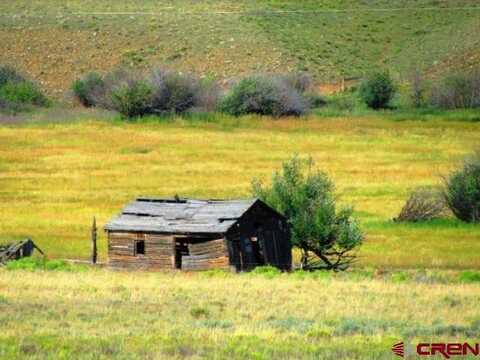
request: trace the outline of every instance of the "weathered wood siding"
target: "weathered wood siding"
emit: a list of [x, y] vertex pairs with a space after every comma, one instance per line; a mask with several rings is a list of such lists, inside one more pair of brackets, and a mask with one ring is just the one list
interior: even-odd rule
[[[108, 248], [109, 266], [115, 268], [148, 269], [173, 269], [175, 265], [175, 244], [173, 236], [169, 235], [152, 234], [129, 232], [108, 232]], [[145, 254], [135, 254], [135, 241], [145, 241]]]
[[235, 267], [237, 271], [249, 270], [260, 265], [272, 265], [284, 270], [290, 270], [292, 261], [290, 235], [288, 225], [285, 219], [279, 216], [267, 207], [258, 205], [251, 208], [227, 234], [228, 242], [228, 248], [231, 265]]
[[203, 242], [188, 244], [189, 256], [182, 256], [182, 270], [204, 270], [217, 268], [224, 269], [229, 269], [229, 261], [228, 252], [225, 238], [220, 238], [222, 239], [211, 240]]
[[[121, 216], [107, 226], [109, 263], [112, 268], [122, 268], [162, 270], [166, 269], [203, 270], [217, 268], [227, 269], [234, 268], [238, 271], [247, 271], [259, 265], [272, 265], [284, 270], [291, 269], [291, 248], [289, 228], [285, 218], [260, 201], [234, 201], [230, 202], [212, 201], [194, 201], [172, 202], [154, 201], [138, 200], [124, 211]], [[154, 229], [170, 229], [161, 235], [159, 231], [149, 230]], [[180, 218], [171, 220], [171, 213]]]

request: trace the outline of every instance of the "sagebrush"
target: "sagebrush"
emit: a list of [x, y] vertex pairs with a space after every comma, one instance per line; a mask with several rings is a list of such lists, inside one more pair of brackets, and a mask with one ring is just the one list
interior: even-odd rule
[[105, 95], [105, 84], [104, 80], [100, 74], [93, 72], [87, 74], [81, 78], [76, 80], [72, 85], [72, 90], [75, 96], [82, 105], [89, 107], [100, 105]]
[[158, 67], [145, 72], [141, 72], [134, 69], [122, 68], [116, 69], [102, 77], [95, 73], [91, 73], [76, 81], [72, 86], [74, 92], [78, 100], [85, 106], [98, 106], [117, 111], [124, 116], [130, 118], [154, 114], [177, 113], [183, 113], [189, 111], [203, 111], [215, 109], [220, 93], [219, 88], [214, 81], [200, 78], [192, 74], [179, 73]]
[[267, 75], [255, 75], [243, 79], [231, 89], [222, 101], [220, 105], [220, 110], [231, 115], [237, 116], [249, 114], [271, 115], [276, 117], [285, 116], [298, 116], [306, 113], [310, 107], [309, 101], [306, 97], [303, 92], [308, 86], [302, 81], [291, 77]]
[[477, 152], [466, 159], [462, 166], [445, 179], [445, 185], [443, 193], [445, 201], [450, 209], [457, 218], [466, 222], [480, 222], [480, 152]]
[[444, 109], [476, 108], [480, 106], [480, 68], [476, 68], [472, 70], [447, 74], [434, 85], [431, 91], [430, 102], [433, 106]]
[[440, 190], [428, 188], [416, 188], [410, 195], [395, 221], [406, 222], [416, 222], [432, 220], [440, 217], [445, 213], [446, 205]]

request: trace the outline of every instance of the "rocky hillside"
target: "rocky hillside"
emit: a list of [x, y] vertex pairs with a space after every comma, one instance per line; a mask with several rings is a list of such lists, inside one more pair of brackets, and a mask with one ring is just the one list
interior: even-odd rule
[[480, 10], [475, 0], [372, 0], [368, 1], [332, 0], [208, 1], [181, 0], [175, 1], [107, 1], [73, 0], [66, 3], [60, 0], [0, 2], [0, 62], [14, 64], [34, 78], [53, 95], [63, 96], [74, 78], [85, 72], [96, 69], [103, 71], [119, 64], [143, 66], [158, 63], [184, 71], [194, 71], [224, 80], [250, 72], [308, 71], [321, 83], [335, 82], [342, 78], [357, 77], [374, 68], [387, 67], [397, 76], [406, 76], [413, 67], [420, 67], [432, 73], [456, 67], [477, 65], [480, 61]]

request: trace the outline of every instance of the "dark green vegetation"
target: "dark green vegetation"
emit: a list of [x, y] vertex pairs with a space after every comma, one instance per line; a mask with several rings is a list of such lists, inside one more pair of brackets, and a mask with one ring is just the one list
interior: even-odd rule
[[36, 85], [18, 72], [15, 68], [0, 64], [0, 112], [9, 113], [15, 113], [24, 110], [30, 109], [34, 106], [45, 106], [49, 103], [47, 99]]
[[202, 111], [212, 110], [216, 107], [219, 94], [218, 87], [214, 82], [200, 79], [194, 76], [170, 71], [159, 68], [155, 68], [145, 72], [141, 72], [137, 69], [120, 68], [102, 76], [95, 73], [90, 73], [75, 81], [72, 86], [75, 96], [79, 102], [86, 106], [96, 106], [117, 111], [124, 116], [130, 118], [148, 115], [158, 115], [172, 113], [182, 113], [194, 109]]
[[[158, 68], [149, 71], [136, 68], [119, 68], [103, 76], [94, 73], [90, 73], [74, 82], [72, 88], [78, 101], [87, 107], [96, 106], [116, 111], [129, 118], [151, 115], [162, 115], [180, 113], [205, 112], [218, 110], [230, 115], [239, 116], [250, 114], [269, 115], [276, 117], [305, 115], [313, 106], [315, 113], [329, 116], [348, 115], [369, 115], [369, 109], [378, 110], [387, 110], [399, 117], [405, 116], [424, 117], [438, 113], [444, 117], [447, 109], [476, 109], [480, 104], [480, 68], [462, 72], [458, 71], [446, 74], [434, 82], [424, 82], [421, 73], [416, 72], [410, 81], [401, 84], [401, 91], [397, 92], [400, 85], [395, 83], [387, 72], [373, 72], [361, 82], [359, 89], [353, 87], [329, 96], [322, 96], [313, 89], [311, 77], [303, 73], [294, 73], [279, 75], [268, 75], [264, 74], [248, 76], [222, 91], [220, 85], [214, 80], [201, 79], [193, 74], [186, 74]], [[467, 116], [457, 112], [459, 119], [476, 121], [480, 120], [478, 113], [473, 112]]]
[[462, 167], [451, 174], [446, 180], [444, 194], [447, 204], [456, 217], [465, 222], [480, 222], [480, 152], [477, 152], [476, 154], [466, 159]]
[[362, 101], [369, 107], [376, 110], [379, 109], [383, 109], [388, 107], [395, 94], [395, 86], [393, 81], [389, 74], [385, 72], [376, 72], [371, 74], [364, 80], [362, 82], [359, 89], [359, 95]]
[[310, 106], [309, 100], [303, 95], [308, 86], [303, 84], [300, 79], [302, 75], [292, 75], [291, 78], [284, 76], [264, 76], [251, 76], [241, 80], [238, 84], [234, 85], [230, 92], [225, 96], [220, 105], [220, 110], [231, 115], [238, 116], [248, 114], [272, 115], [276, 117], [281, 116], [298, 116], [304, 114], [309, 110]]
[[313, 159], [302, 159], [295, 157], [283, 163], [282, 172], [277, 172], [273, 175], [271, 187], [264, 187], [260, 181], [253, 181], [253, 194], [287, 217], [291, 228], [292, 236], [292, 244], [301, 251], [301, 266], [305, 269], [324, 269], [345, 270], [356, 258], [351, 252], [362, 243], [364, 237], [356, 220], [352, 217], [353, 209], [345, 207], [339, 211], [336, 210], [335, 196], [333, 192], [335, 186], [326, 174], [315, 169]]

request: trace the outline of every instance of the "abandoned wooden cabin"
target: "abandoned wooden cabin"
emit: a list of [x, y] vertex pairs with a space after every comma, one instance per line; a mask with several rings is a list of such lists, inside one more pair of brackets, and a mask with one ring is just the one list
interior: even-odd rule
[[245, 200], [205, 200], [138, 198], [124, 208], [121, 214], [109, 222], [105, 227], [108, 238], [108, 250], [109, 266], [116, 268], [200, 270], [219, 268], [240, 271], [249, 270], [260, 265], [272, 265], [284, 270], [291, 269], [291, 243], [286, 219], [259, 199]]

